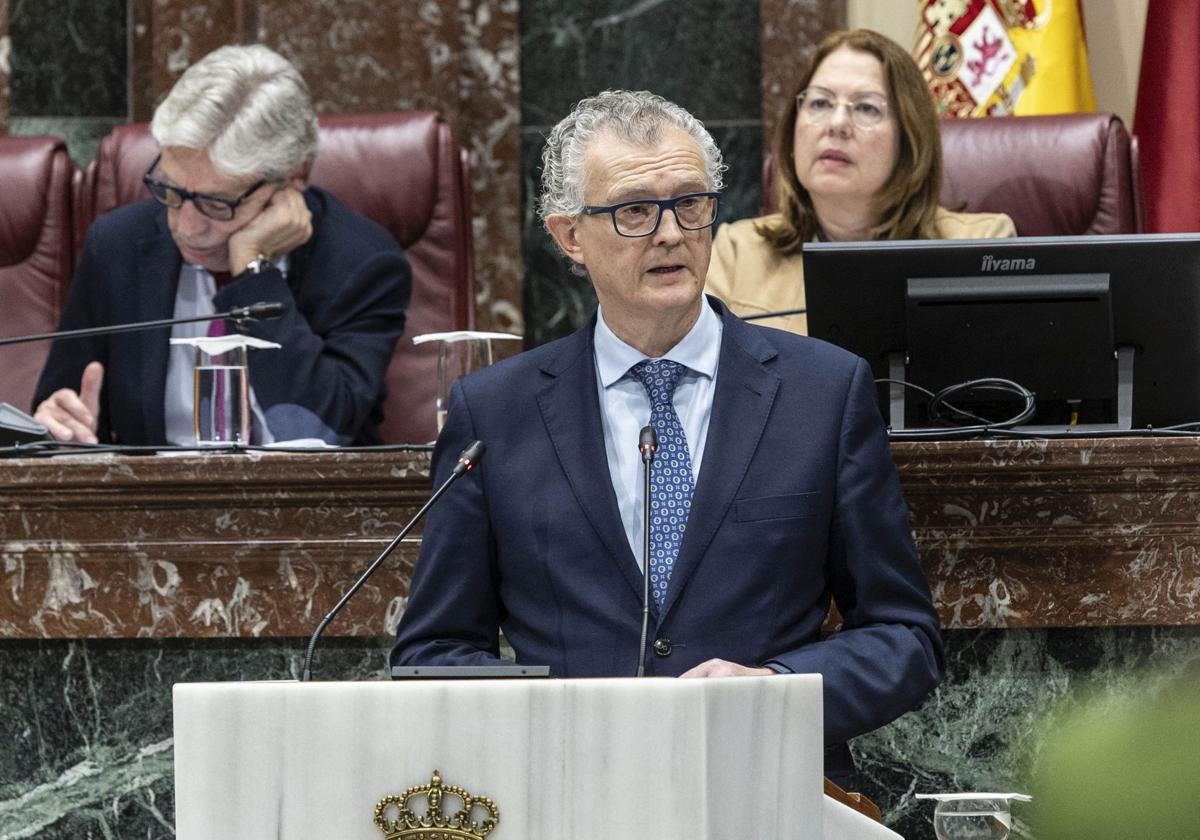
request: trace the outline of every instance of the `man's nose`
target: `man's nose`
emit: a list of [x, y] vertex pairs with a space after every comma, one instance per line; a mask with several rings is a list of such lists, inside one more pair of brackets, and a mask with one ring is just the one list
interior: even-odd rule
[[655, 244], [673, 244], [683, 239], [684, 232], [678, 221], [674, 208], [662, 210], [658, 227], [653, 237]]
[[196, 233], [205, 229], [209, 220], [197, 209], [192, 201], [186, 199], [179, 208], [171, 211], [174, 217], [174, 227], [182, 233]]

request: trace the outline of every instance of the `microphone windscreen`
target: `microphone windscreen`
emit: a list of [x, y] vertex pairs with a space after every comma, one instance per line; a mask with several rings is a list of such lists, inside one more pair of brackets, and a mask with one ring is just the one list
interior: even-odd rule
[[653, 426], [647, 425], [641, 429], [639, 440], [639, 450], [645, 450], [647, 447], [653, 450], [657, 450], [657, 433]]

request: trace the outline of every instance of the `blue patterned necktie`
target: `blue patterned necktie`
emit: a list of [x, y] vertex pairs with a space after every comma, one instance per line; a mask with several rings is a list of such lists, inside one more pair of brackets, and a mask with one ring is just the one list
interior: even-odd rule
[[645, 386], [650, 400], [651, 412], [650, 424], [658, 435], [658, 447], [652, 470], [651, 483], [651, 514], [650, 533], [651, 565], [650, 576], [652, 593], [659, 607], [663, 604], [674, 564], [682, 542], [693, 493], [693, 475], [686, 437], [673, 403], [674, 388], [686, 367], [668, 360], [647, 360], [633, 366], [629, 372]]

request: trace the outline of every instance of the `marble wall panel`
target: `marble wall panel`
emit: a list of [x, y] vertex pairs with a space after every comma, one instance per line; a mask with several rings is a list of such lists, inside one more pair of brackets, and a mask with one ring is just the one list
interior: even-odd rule
[[[301, 456], [117, 459], [89, 455], [55, 461], [11, 459], [0, 463], [0, 638], [196, 637], [275, 637], [307, 634], [399, 531], [429, 495], [428, 455], [393, 453], [349, 453], [315, 460]], [[418, 530], [405, 541], [327, 631], [332, 635], [371, 635], [394, 631], [418, 548]]]
[[9, 29], [9, 14], [10, 0], [0, 0], [0, 135], [7, 134], [11, 104], [11, 39]]
[[1043, 626], [1195, 624], [1200, 621], [1200, 555], [1195, 513], [1200, 505], [1200, 460], [1192, 439], [1124, 438], [1091, 440], [895, 443], [893, 448], [921, 557], [945, 626], [961, 628]]
[[125, 0], [10, 0], [9, 28], [12, 47], [11, 109], [15, 116], [124, 116], [127, 111], [126, 81], [127, 36]]
[[[0, 837], [69, 840], [81, 838], [168, 838], [173, 836], [171, 686], [176, 682], [295, 678], [300, 670], [304, 638], [259, 640], [0, 641], [0, 742], [10, 747], [0, 752]], [[1042, 732], [1073, 705], [1075, 692], [1100, 683], [1134, 695], [1200, 657], [1200, 632], [1195, 628], [1120, 628], [1103, 630], [955, 631], [946, 632], [947, 672], [945, 681], [923, 708], [854, 743], [862, 790], [883, 807], [885, 821], [909, 840], [933, 840], [930, 804], [914, 800], [914, 792], [975, 789], [1028, 790], [1028, 765], [1037, 756]], [[389, 638], [325, 639], [317, 650], [315, 667], [317, 679], [383, 679]], [[1012, 840], [1031, 837], [1017, 810]]]
[[[174, 837], [171, 687], [177, 682], [295, 679], [300, 672], [306, 639], [254, 640], [0, 642], [0, 744], [0, 837], [75, 840], [83, 838], [141, 838], [151, 840]], [[388, 638], [372, 637], [349, 640], [327, 638], [317, 649], [313, 664], [316, 679], [385, 679]]]
[[731, 189], [721, 217], [730, 219], [757, 212], [759, 182], [756, 173], [760, 163], [761, 100], [759, 80], [761, 59], [757, 5], [716, 0], [653, 0], [647, 3], [630, 0], [525, 0], [521, 5], [523, 239], [526, 257], [524, 298], [527, 321], [527, 347], [569, 333], [591, 316], [596, 300], [588, 282], [572, 276], [538, 221], [535, 208], [543, 137], [579, 99], [607, 88], [649, 89], [685, 107], [705, 123], [721, 145], [738, 185]]
[[481, 328], [520, 332], [524, 328], [520, 309], [519, 146], [517, 0], [464, 0], [386, 4], [370, 0], [133, 0], [135, 55], [133, 65], [134, 119], [148, 120], [155, 104], [188, 65], [221, 43], [262, 41], [291, 59], [306, 77], [320, 112], [424, 109], [441, 111], [455, 127], [460, 142], [471, 155], [478, 311]]
[[[1103, 688], [1134, 697], [1151, 693], [1157, 683], [1200, 661], [1200, 629], [1196, 628], [1129, 628], [944, 632], [948, 665], [943, 683], [922, 708], [869, 735], [857, 739], [852, 746], [859, 769], [860, 789], [882, 807], [885, 822], [908, 840], [933, 840], [931, 803], [914, 799], [913, 793], [974, 790], [1032, 792], [1030, 778], [1044, 735], [1092, 689]], [[1015, 806], [1011, 840], [1034, 840], [1019, 806]]]
[[127, 118], [128, 106], [126, 65], [128, 52], [125, 0], [51, 0], [42, 3], [31, 0], [8, 0], [3, 4], [11, 14], [5, 37], [0, 42], [0, 130], [16, 135], [55, 135], [65, 138], [70, 153], [77, 163], [85, 163], [92, 158], [100, 138]]
[[795, 93], [800, 69], [824, 35], [847, 26], [846, 0], [762, 0], [762, 69], [761, 82], [764, 140], [768, 145], [775, 126], [785, 110], [788, 99]]

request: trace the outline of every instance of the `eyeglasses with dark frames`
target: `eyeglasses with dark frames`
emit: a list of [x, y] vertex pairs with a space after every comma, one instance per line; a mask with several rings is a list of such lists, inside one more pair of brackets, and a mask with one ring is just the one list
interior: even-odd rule
[[655, 233], [660, 225], [663, 213], [668, 210], [674, 213], [678, 226], [685, 230], [700, 230], [712, 226], [717, 220], [720, 194], [716, 192], [687, 193], [670, 199], [642, 199], [605, 206], [584, 206], [583, 211], [586, 215], [611, 214], [615, 231], [621, 236], [633, 238], [649, 236]]
[[180, 209], [185, 201], [190, 201], [202, 215], [217, 221], [227, 221], [234, 218], [237, 208], [263, 186], [268, 183], [268, 179], [259, 180], [235, 199], [228, 199], [204, 193], [192, 192], [158, 180], [151, 176], [161, 161], [161, 153], [147, 170], [142, 179], [151, 195], [162, 204], [171, 209]]

